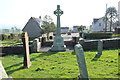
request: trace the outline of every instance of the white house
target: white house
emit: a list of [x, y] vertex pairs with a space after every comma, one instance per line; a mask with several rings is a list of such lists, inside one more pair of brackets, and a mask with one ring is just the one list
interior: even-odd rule
[[104, 17], [100, 18], [97, 18], [93, 19], [92, 26], [91, 27], [91, 31], [103, 31], [105, 28], [105, 24]]
[[120, 23], [120, 0], [118, 3], [118, 19]]
[[73, 31], [71, 32], [76, 33], [78, 32], [78, 26], [73, 26]]
[[[90, 28], [91, 31], [105, 31], [105, 20], [104, 19], [106, 18], [102, 17], [100, 18], [94, 18], [92, 24], [92, 26]], [[107, 22], [107, 31], [110, 31], [110, 26], [109, 28], [110, 24], [110, 23]], [[115, 28], [116, 23], [113, 23], [113, 26], [111, 28], [112, 32]]]
[[41, 31], [42, 27], [41, 29], [42, 22], [41, 18], [39, 18], [31, 17], [28, 21], [24, 28], [22, 30], [23, 32], [27, 32], [30, 39], [34, 39], [40, 36], [41, 36]]
[[68, 33], [69, 29], [69, 27], [61, 27], [61, 33]]

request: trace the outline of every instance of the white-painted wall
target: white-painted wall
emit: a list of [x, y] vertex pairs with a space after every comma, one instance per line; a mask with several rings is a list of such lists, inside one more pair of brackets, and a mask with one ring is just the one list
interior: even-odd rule
[[[101, 18], [95, 23], [93, 21], [93, 23], [90, 30], [93, 31], [104, 31], [105, 29], [105, 22], [103, 17]], [[110, 24], [111, 23], [107, 23], [107, 31], [110, 31], [110, 26], [109, 28]], [[112, 25], [111, 30], [113, 31], [114, 30]], [[100, 24], [101, 24], [101, 25], [100, 26]]]
[[118, 11], [119, 17], [118, 18], [120, 22], [120, 0], [118, 3]]
[[94, 21], [91, 27], [91, 31], [103, 31], [105, 27], [105, 21], [104, 23], [103, 18], [100, 18], [95, 24]]

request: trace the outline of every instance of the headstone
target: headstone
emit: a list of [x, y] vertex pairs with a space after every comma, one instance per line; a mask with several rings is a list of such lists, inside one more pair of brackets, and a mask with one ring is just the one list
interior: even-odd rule
[[0, 80], [3, 78], [8, 78], [8, 76], [2, 64], [1, 59], [0, 62]]
[[86, 66], [86, 60], [85, 62], [84, 52], [82, 46], [79, 44], [78, 43], [75, 47], [75, 51], [78, 64], [80, 73], [80, 78], [82, 78], [82, 80], [84, 79], [85, 80], [90, 80], [88, 78], [88, 74]]
[[79, 39], [79, 37], [72, 37], [73, 42], [78, 43]]
[[40, 52], [41, 44], [42, 43], [38, 41], [41, 41], [38, 39], [34, 39], [33, 42], [33, 51], [36, 52]]
[[79, 42], [82, 46], [84, 43], [84, 39], [83, 38], [79, 38]]
[[24, 66], [25, 68], [29, 68], [31, 65], [29, 53], [30, 53], [29, 50], [29, 43], [28, 36], [27, 32], [23, 32], [25, 33], [22, 33], [22, 39], [24, 50]]
[[97, 56], [102, 55], [103, 45], [103, 41], [102, 40], [98, 40], [98, 53], [95, 55], [99, 55]]
[[79, 37], [72, 37], [72, 42], [73, 48], [79, 41]]
[[58, 51], [56, 52], [61, 51], [65, 51], [66, 50], [66, 46], [64, 44], [63, 38], [61, 36], [60, 21], [60, 17], [63, 13], [64, 12], [60, 9], [60, 5], [57, 5], [57, 10], [54, 11], [54, 13], [57, 17], [57, 27], [56, 34], [54, 38], [54, 41], [52, 46], [51, 51]]

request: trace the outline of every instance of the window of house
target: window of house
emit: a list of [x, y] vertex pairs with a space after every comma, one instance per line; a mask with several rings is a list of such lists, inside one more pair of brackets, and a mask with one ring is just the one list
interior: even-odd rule
[[101, 23], [99, 23], [99, 26], [101, 26]]

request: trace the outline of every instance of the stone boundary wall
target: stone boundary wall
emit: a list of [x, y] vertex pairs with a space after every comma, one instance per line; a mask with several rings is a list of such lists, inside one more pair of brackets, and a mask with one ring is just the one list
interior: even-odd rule
[[[119, 45], [120, 45], [120, 38], [113, 38], [113, 39], [100, 39], [103, 40], [103, 49], [112, 49], [112, 48], [120, 48], [120, 46]], [[84, 40], [84, 43], [83, 44], [81, 44], [83, 47], [83, 49], [88, 51], [88, 50], [97, 50], [98, 42], [99, 39], [96, 39], [96, 40]], [[77, 42], [73, 42], [73, 41], [64, 41], [65, 44], [68, 48], [74, 48], [75, 44], [77, 44]], [[53, 42], [47, 42], [47, 44], [43, 43], [44, 46], [46, 46], [46, 47], [51, 47], [53, 43]], [[45, 45], [44, 44], [45, 44]], [[119, 45], [118, 44], [119, 44]]]
[[[119, 48], [120, 48], [119, 44], [120, 46], [120, 38], [116, 38], [114, 39], [100, 39], [103, 40], [103, 49], [105, 50], [106, 49]], [[98, 42], [98, 40], [84, 40], [84, 43], [80, 45], [82, 45], [84, 50], [97, 50]]]
[[[3, 56], [9, 54], [24, 54], [24, 50], [23, 46], [3, 46], [5, 47], [0, 47], [0, 56]], [[30, 52], [32, 52], [32, 46], [30, 46]]]
[[[5, 52], [5, 56], [7, 54], [24, 54], [24, 50], [22, 45], [18, 46], [8, 46], [0, 47], [0, 55], [1, 57], [1, 52], [3, 56]], [[117, 38], [113, 39], [102, 39], [103, 41], [103, 48], [105, 51], [105, 49], [120, 48], [120, 38]], [[84, 50], [86, 51], [91, 50], [97, 50], [98, 42], [98, 40], [84, 40], [84, 42], [80, 45], [82, 45]], [[72, 41], [65, 41], [65, 46], [66, 44], [67, 48], [72, 49], [74, 49], [75, 44], [78, 44]], [[41, 47], [51, 47], [53, 43], [54, 42], [46, 42], [42, 43], [44, 46]], [[32, 50], [32, 45], [28, 46], [30, 47], [30, 53], [34, 52]]]

